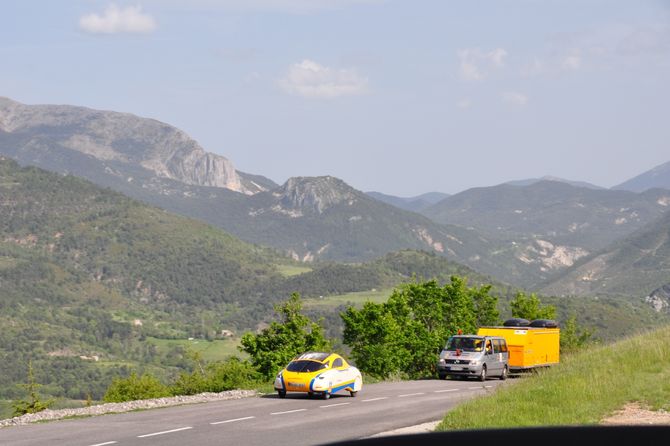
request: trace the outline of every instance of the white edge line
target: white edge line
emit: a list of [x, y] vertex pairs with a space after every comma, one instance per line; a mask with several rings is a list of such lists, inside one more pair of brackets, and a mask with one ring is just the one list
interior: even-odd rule
[[426, 393], [422, 392], [418, 392], [420, 393], [415, 393], [399, 395], [398, 397], [405, 397], [414, 396], [423, 395]]
[[381, 400], [388, 399], [388, 397], [380, 397], [376, 398], [363, 400], [360, 402], [369, 402]]
[[277, 415], [293, 413], [298, 412], [306, 411], [308, 409], [304, 409], [304, 408], [302, 409], [298, 409], [287, 411], [271, 413], [271, 415]]
[[232, 419], [221, 421], [215, 422], [211, 422], [210, 425], [216, 425], [221, 424], [234, 422], [246, 420], [255, 418], [255, 416], [247, 416], [249, 417], [244, 417], [240, 418]]
[[100, 443], [92, 445], [89, 446], [104, 446], [108, 445], [115, 444], [118, 442], [116, 441], [110, 441], [108, 442]]
[[137, 438], [143, 438], [160, 435], [177, 432], [192, 429], [192, 427], [188, 426], [189, 427], [184, 427], [176, 429], [174, 429], [166, 431], [158, 432], [147, 434], [137, 436]]
[[318, 406], [321, 408], [326, 408], [339, 406], [351, 404], [348, 402], [342, 402], [344, 403], [330, 404], [331, 405]]
[[451, 392], [457, 391], [460, 389], [446, 389], [442, 390], [438, 390], [434, 391], [434, 393], [438, 393]]
[[476, 389], [478, 389], [476, 390], [483, 388], [483, 386], [477, 386], [475, 387], [469, 387], [467, 388], [472, 390]]
[[485, 388], [491, 388], [494, 386], [488, 385], [486, 385]]

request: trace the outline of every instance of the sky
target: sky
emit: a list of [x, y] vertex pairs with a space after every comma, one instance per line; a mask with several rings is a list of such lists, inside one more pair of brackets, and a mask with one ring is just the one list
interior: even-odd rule
[[448, 193], [510, 181], [549, 175], [611, 187], [670, 159], [670, 0], [492, 0], [488, 1], [410, 0], [110, 0], [0, 0], [0, 95], [28, 104], [69, 104], [131, 113], [164, 121], [185, 131], [208, 151], [228, 157], [239, 171], [263, 175], [279, 183], [293, 176], [333, 175], [358, 189], [409, 197], [432, 191]]

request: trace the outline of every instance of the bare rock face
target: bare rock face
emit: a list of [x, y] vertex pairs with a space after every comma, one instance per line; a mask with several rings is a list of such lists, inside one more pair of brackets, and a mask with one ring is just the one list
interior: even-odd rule
[[275, 197], [279, 198], [280, 204], [283, 210], [287, 211], [294, 210], [309, 211], [320, 214], [332, 207], [343, 202], [353, 204], [358, 197], [357, 192], [341, 180], [331, 176], [325, 176], [321, 177], [298, 177], [290, 178], [281, 188], [274, 192]]
[[198, 143], [181, 130], [161, 122], [124, 113], [94, 110], [82, 107], [62, 105], [25, 105], [6, 98], [0, 98], [0, 133], [19, 135], [33, 142], [48, 139], [52, 148], [55, 142], [61, 147], [83, 153], [101, 160], [112, 160], [141, 166], [158, 176], [175, 180], [191, 185], [220, 187], [251, 195], [265, 188], [245, 186], [231, 162], [222, 156], [206, 152]]
[[653, 291], [650, 295], [645, 298], [645, 301], [653, 307], [656, 312], [670, 312], [670, 284], [667, 284]]

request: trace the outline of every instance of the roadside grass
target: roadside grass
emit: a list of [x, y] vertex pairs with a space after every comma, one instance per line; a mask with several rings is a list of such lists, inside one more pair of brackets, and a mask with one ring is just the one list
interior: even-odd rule
[[146, 341], [155, 345], [159, 353], [164, 354], [170, 351], [172, 348], [180, 346], [185, 349], [200, 353], [205, 361], [219, 361], [224, 360], [230, 356], [237, 356], [245, 360], [248, 356], [245, 352], [240, 352], [237, 348], [240, 344], [240, 340], [236, 338], [209, 341], [204, 339], [163, 339], [148, 337]]
[[352, 304], [358, 307], [362, 306], [366, 301], [371, 301], [375, 303], [382, 303], [387, 301], [393, 291], [390, 287], [389, 289], [383, 289], [348, 293], [337, 295], [325, 296], [321, 298], [307, 298], [303, 299], [304, 307], [308, 309], [311, 308], [317, 309], [335, 308], [344, 304]]
[[497, 389], [493, 395], [466, 402], [453, 411], [449, 412], [437, 427], [437, 431], [496, 428], [569, 425], [594, 425], [629, 402], [638, 402], [655, 410], [670, 410], [670, 326], [628, 338], [613, 344], [595, 347], [561, 358], [561, 363], [553, 368], [540, 371], [534, 376]]
[[13, 413], [13, 408], [12, 401], [8, 400], [0, 400], [0, 420], [8, 418], [12, 418], [11, 417]]

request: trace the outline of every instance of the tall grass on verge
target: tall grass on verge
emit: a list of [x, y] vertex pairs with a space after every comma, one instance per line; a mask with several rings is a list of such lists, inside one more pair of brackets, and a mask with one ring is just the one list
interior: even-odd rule
[[629, 402], [639, 402], [654, 409], [670, 410], [670, 326], [628, 338], [610, 345], [593, 347], [562, 358], [560, 364], [550, 369], [539, 371], [536, 376], [497, 389], [493, 395], [470, 401], [447, 414], [436, 430], [503, 428], [536, 426], [579, 425], [597, 424], [604, 418]]

